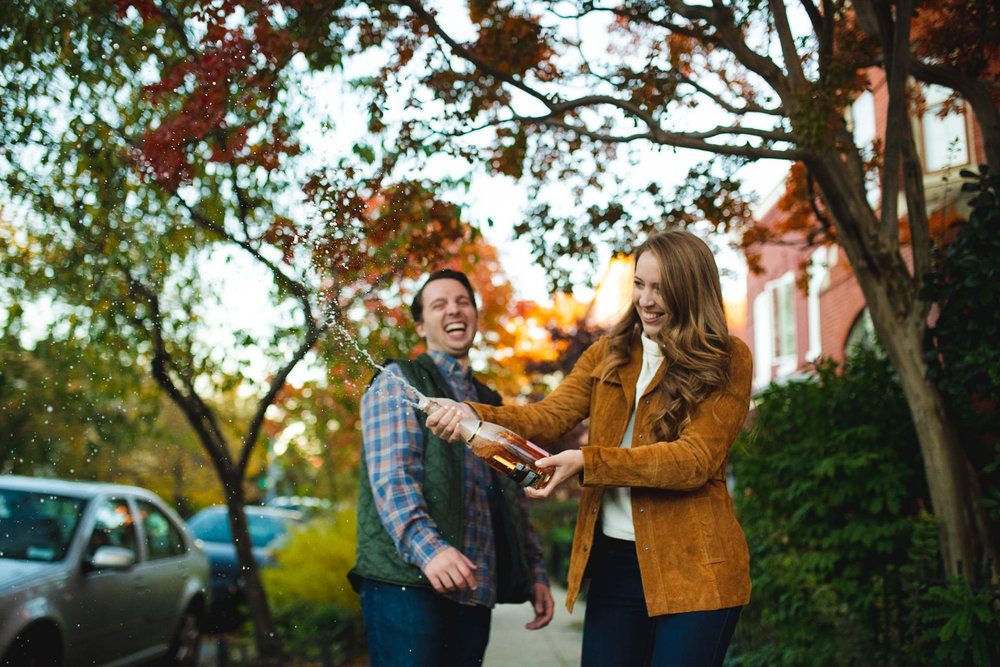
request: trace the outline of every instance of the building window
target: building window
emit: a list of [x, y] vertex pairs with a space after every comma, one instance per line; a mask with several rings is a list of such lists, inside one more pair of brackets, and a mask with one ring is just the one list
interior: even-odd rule
[[874, 97], [870, 91], [863, 91], [856, 99], [852, 105], [851, 111], [852, 129], [855, 142], [859, 148], [866, 149], [871, 147], [876, 137], [876, 131]]
[[816, 249], [812, 254], [809, 270], [809, 283], [807, 301], [808, 326], [807, 331], [809, 345], [806, 355], [806, 361], [815, 361], [822, 354], [821, 320], [820, 293], [829, 285], [829, 269], [828, 260], [834, 256], [832, 252], [828, 252], [828, 248], [824, 246]]
[[795, 288], [793, 272], [788, 272], [781, 277], [766, 284], [763, 290], [754, 300], [754, 353], [757, 370], [756, 385], [762, 386], [771, 380], [786, 377], [795, 372], [797, 365], [795, 303]]
[[770, 287], [772, 298], [774, 325], [774, 349], [776, 360], [785, 357], [795, 357], [795, 322], [794, 283], [790, 273], [785, 276]]
[[951, 91], [941, 86], [927, 86], [923, 91], [926, 107], [922, 120], [925, 168], [927, 172], [933, 172], [968, 164], [969, 158], [968, 139], [964, 106], [960, 106], [960, 111], [950, 113], [943, 117], [940, 116]]
[[[856, 99], [852, 105], [850, 118], [853, 137], [863, 160], [870, 161], [876, 156], [875, 141], [877, 137], [874, 95], [869, 91], [864, 91]], [[877, 206], [880, 199], [880, 191], [879, 174], [877, 169], [873, 169], [865, 176], [866, 198], [870, 205]]]
[[753, 304], [754, 370], [755, 375], [754, 382], [755, 387], [760, 388], [765, 386], [772, 380], [772, 361], [773, 357], [771, 335], [771, 310], [768, 301], [769, 294], [766, 289], [754, 297]]
[[877, 349], [876, 336], [869, 309], [866, 306], [857, 316], [848, 333], [844, 348], [845, 356], [849, 356], [855, 348]]

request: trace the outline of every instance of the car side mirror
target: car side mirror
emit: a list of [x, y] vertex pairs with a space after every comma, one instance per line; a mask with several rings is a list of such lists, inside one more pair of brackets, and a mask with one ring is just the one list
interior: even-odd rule
[[95, 570], [106, 569], [112, 569], [125, 570], [130, 568], [136, 563], [136, 554], [132, 550], [120, 547], [108, 546], [99, 547], [88, 562], [90, 568]]

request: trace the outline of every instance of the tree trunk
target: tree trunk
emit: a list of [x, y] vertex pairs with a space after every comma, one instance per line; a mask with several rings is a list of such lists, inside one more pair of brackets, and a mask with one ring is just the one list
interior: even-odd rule
[[939, 523], [942, 556], [947, 573], [963, 575], [971, 580], [977, 575], [977, 569], [984, 566], [989, 545], [987, 527], [980, 502], [981, 494], [977, 477], [965, 454], [953, 422], [947, 413], [941, 393], [926, 377], [927, 369], [922, 353], [922, 331], [903, 325], [879, 332], [879, 337], [900, 377], [901, 384], [910, 409], [923, 457], [933, 512]]
[[878, 219], [863, 197], [863, 189], [857, 188], [839, 154], [829, 153], [824, 160], [813, 160], [807, 166], [816, 178], [832, 216], [838, 239], [846, 254], [866, 300], [878, 336], [899, 375], [917, 434], [924, 462], [932, 509], [940, 527], [940, 545], [945, 572], [973, 578], [977, 567], [985, 564], [991, 550], [987, 522], [981, 503], [981, 490], [960, 442], [957, 431], [938, 389], [926, 379], [927, 367], [923, 357], [928, 305], [917, 297], [920, 288], [900, 252], [897, 240], [880, 236]]
[[273, 620], [260, 575], [259, 566], [253, 553], [247, 518], [244, 510], [245, 500], [242, 484], [242, 476], [236, 476], [223, 478], [231, 530], [243, 581], [248, 611], [254, 630], [256, 647], [261, 657], [268, 663], [279, 657], [281, 645]]

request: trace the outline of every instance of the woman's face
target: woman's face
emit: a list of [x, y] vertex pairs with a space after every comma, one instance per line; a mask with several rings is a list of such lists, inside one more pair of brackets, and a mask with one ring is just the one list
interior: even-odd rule
[[667, 311], [664, 303], [662, 290], [664, 286], [660, 285], [661, 273], [659, 264], [653, 252], [645, 252], [638, 257], [636, 264], [632, 294], [632, 302], [638, 313], [645, 334], [651, 337], [661, 329], [666, 322], [667, 316]]

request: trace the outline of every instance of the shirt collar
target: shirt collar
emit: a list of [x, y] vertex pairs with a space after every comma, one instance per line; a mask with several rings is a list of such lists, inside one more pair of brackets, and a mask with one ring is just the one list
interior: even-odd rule
[[648, 337], [643, 333], [641, 336], [641, 341], [643, 349], [643, 353], [644, 357], [651, 357], [655, 359], [659, 359], [663, 357], [663, 353], [657, 342]]
[[453, 357], [446, 353], [435, 350], [428, 350], [429, 355], [439, 369], [444, 375], [453, 377], [456, 376], [466, 378], [471, 376], [471, 368], [465, 368]]

